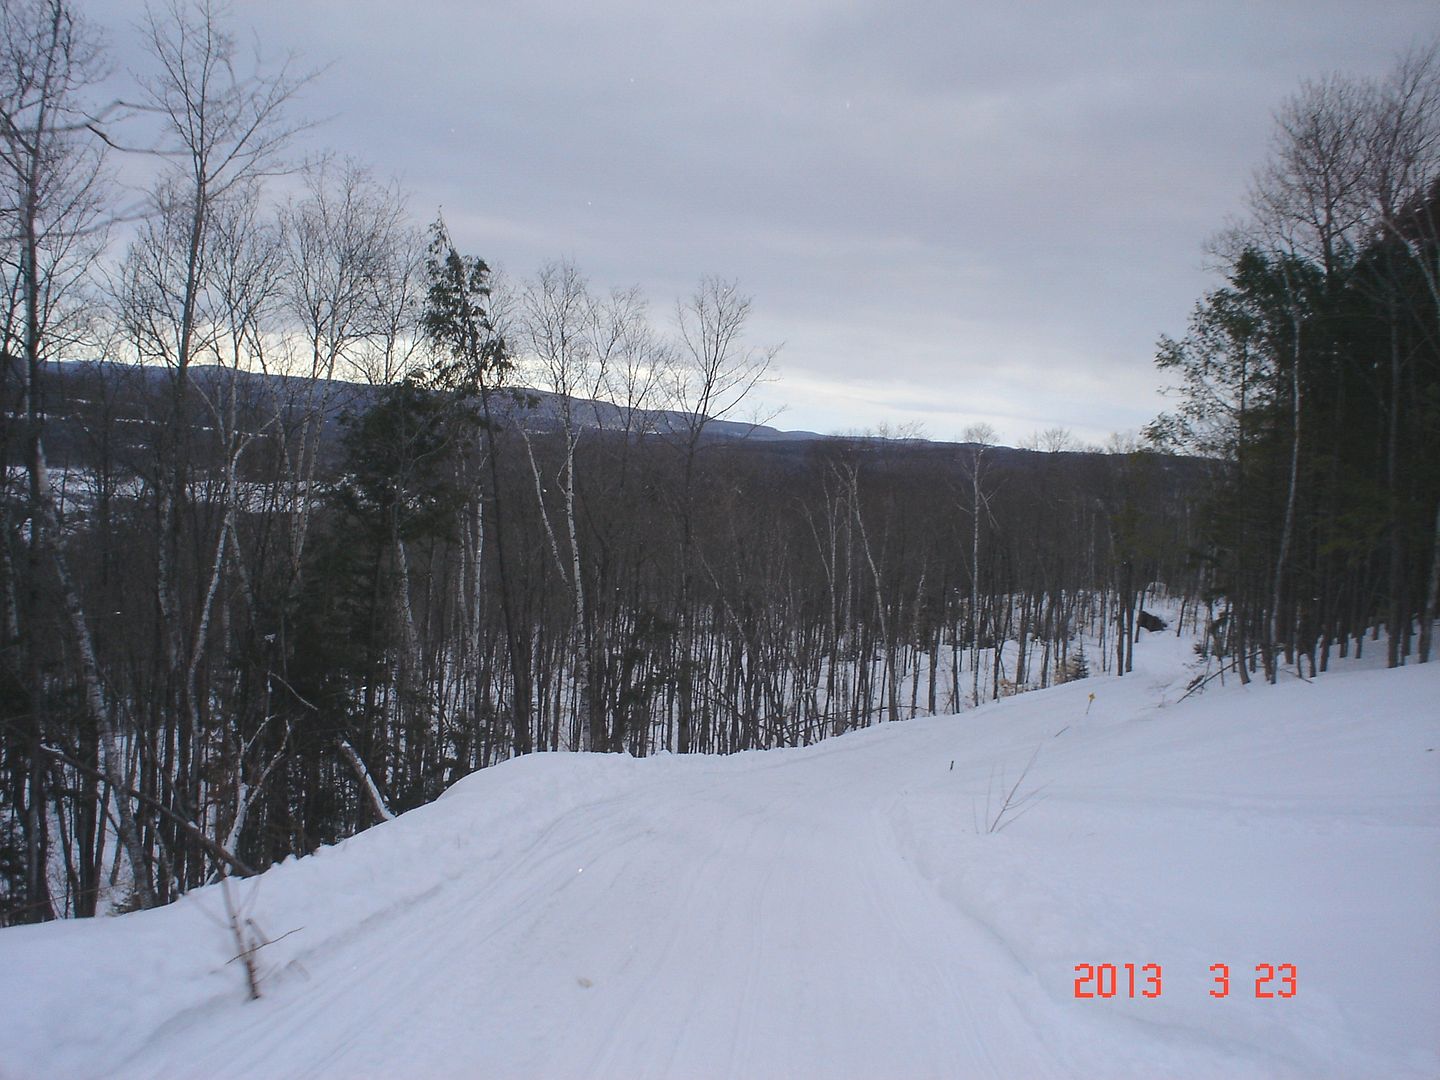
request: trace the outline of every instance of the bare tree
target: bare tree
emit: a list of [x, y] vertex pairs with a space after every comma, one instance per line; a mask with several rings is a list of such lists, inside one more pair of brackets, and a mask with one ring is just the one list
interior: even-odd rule
[[970, 503], [964, 510], [970, 517], [971, 532], [970, 585], [970, 625], [972, 680], [971, 705], [978, 706], [980, 702], [980, 665], [979, 661], [981, 634], [980, 572], [981, 530], [982, 519], [993, 520], [990, 508], [991, 493], [985, 490], [986, 452], [990, 448], [986, 438], [993, 438], [993, 430], [986, 430], [988, 425], [967, 428], [964, 438], [966, 442], [976, 445], [968, 460], [962, 459], [960, 468], [970, 486]]
[[745, 342], [744, 331], [751, 309], [751, 298], [739, 293], [737, 283], [707, 275], [688, 300], [677, 304], [676, 316], [679, 344], [668, 388], [671, 406], [678, 415], [678, 429], [672, 432], [682, 452], [682, 478], [678, 509], [681, 534], [680, 561], [679, 624], [677, 669], [679, 713], [676, 750], [687, 753], [691, 748], [693, 695], [693, 668], [690, 603], [694, 589], [694, 508], [695, 471], [703, 437], [711, 423], [734, 414], [768, 374], [778, 347], [762, 348]]
[[208, 0], [171, 0], [163, 10], [147, 9], [142, 29], [155, 73], [140, 78], [144, 108], [160, 119], [159, 153], [171, 162], [171, 177], [157, 189], [157, 210], [171, 220], [164, 241], [175, 250], [168, 256], [179, 306], [168, 321], [172, 339], [167, 352], [177, 371], [177, 395], [194, 353], [194, 336], [201, 323], [200, 303], [209, 270], [207, 251], [209, 217], [231, 191], [287, 168], [282, 156], [304, 124], [287, 116], [295, 98], [315, 73], [296, 73], [292, 56], [272, 71], [256, 56], [243, 71], [235, 40], [223, 25], [223, 10]]
[[671, 406], [681, 414], [682, 436], [689, 451], [697, 447], [710, 422], [730, 418], [750, 397], [755, 388], [767, 379], [779, 346], [761, 347], [747, 343], [743, 335], [751, 312], [751, 298], [738, 292], [738, 283], [707, 275], [689, 299], [677, 305], [676, 319], [679, 339], [678, 362], [670, 373]]
[[553, 404], [559, 413], [564, 454], [557, 480], [562, 491], [565, 533], [564, 556], [545, 505], [545, 484], [526, 430], [522, 423], [540, 513], [558, 572], [569, 587], [573, 604], [572, 633], [576, 672], [575, 696], [580, 717], [580, 745], [587, 751], [605, 746], [604, 717], [594, 691], [593, 630], [587, 607], [576, 511], [576, 451], [583, 429], [576, 411], [586, 399], [593, 403], [604, 386], [613, 338], [597, 341], [590, 336], [601, 325], [595, 314], [596, 304], [585, 281], [572, 263], [549, 263], [521, 290], [519, 330], [522, 348], [536, 364], [542, 387], [554, 395]]
[[637, 287], [612, 290], [606, 298], [591, 308], [592, 326], [590, 334], [603, 375], [600, 395], [619, 409], [620, 429], [628, 438], [653, 432], [655, 415], [663, 391], [671, 382], [671, 373], [676, 363], [676, 354], [672, 343], [656, 333], [648, 315], [647, 303]]
[[999, 439], [997, 431], [991, 424], [984, 422], [979, 422], [966, 427], [961, 437], [963, 442], [976, 444], [984, 446], [991, 446], [998, 445]]
[[1279, 247], [1319, 263], [1328, 278], [1338, 272], [1356, 245], [1366, 212], [1363, 195], [1365, 173], [1364, 154], [1365, 103], [1368, 93], [1364, 86], [1338, 75], [1307, 83], [1278, 110], [1270, 164], [1258, 174], [1252, 184], [1250, 200], [1260, 229]]
[[286, 456], [292, 461], [293, 486], [290, 497], [292, 588], [297, 588], [314, 501], [312, 497], [321, 437], [338, 388], [335, 378], [358, 374], [370, 385], [389, 385], [408, 370], [417, 347], [423, 249], [420, 234], [406, 223], [404, 197], [395, 187], [378, 184], [366, 168], [352, 161], [336, 167], [325, 161], [305, 173], [305, 197], [286, 206], [284, 214], [286, 306], [289, 325], [299, 330], [306, 349], [297, 371], [296, 431], [284, 430]]
[[[305, 197], [289, 205], [284, 213], [290, 313], [304, 336], [309, 353], [308, 375], [324, 378], [358, 375], [370, 384], [388, 384], [402, 374], [406, 357], [395, 352], [396, 336], [385, 332], [408, 304], [412, 326], [416, 307], [416, 272], [423, 258], [423, 246], [406, 220], [404, 196], [394, 187], [378, 183], [365, 166], [350, 160], [337, 167], [326, 160], [305, 173]], [[382, 347], [377, 351], [369, 344], [378, 340]]]
[[1043, 430], [1037, 430], [1020, 444], [1022, 448], [1048, 453], [1055, 453], [1079, 450], [1079, 443], [1068, 429], [1062, 426], [1054, 426]]
[[[67, 306], [96, 253], [108, 206], [103, 169], [103, 148], [90, 138], [84, 96], [102, 75], [97, 37], [65, 0], [5, 0], [0, 5], [0, 27], [5, 43], [0, 65], [0, 163], [3, 167], [7, 304], [0, 379], [12, 378], [11, 358], [17, 354], [25, 432], [29, 525], [27, 592], [18, 602], [6, 599], [16, 640], [22, 640], [18, 614], [36, 615], [41, 567], [46, 558], [52, 565], [79, 659], [85, 704], [99, 732], [103, 771], [115, 794], [121, 841], [129, 860], [137, 896], [144, 907], [154, 903], [147, 866], [124, 784], [120, 736], [103, 689], [93, 638], [78, 589], [64, 556], [44, 446], [45, 410], [41, 367], [67, 343]], [[45, 833], [43, 742], [39, 710], [31, 710], [31, 786], [27, 816], [27, 885], [35, 917], [49, 916]], [[40, 692], [34, 642], [22, 683]], [[6, 592], [14, 598], [15, 578], [7, 573]]]
[[[166, 717], [178, 717], [176, 774], [172, 787], [176, 814], [194, 819], [199, 780], [195, 748], [197, 705], [189, 699], [192, 682], [184, 673], [206, 649], [202, 612], [185, 610], [180, 582], [194, 431], [189, 405], [192, 363], [212, 342], [223, 322], [225, 300], [219, 293], [223, 269], [217, 261], [215, 222], [222, 209], [251, 199], [255, 184], [286, 167], [282, 155], [303, 124], [289, 119], [288, 111], [311, 75], [295, 73], [293, 57], [272, 70], [257, 56], [243, 63], [233, 37], [224, 26], [224, 11], [208, 0], [172, 0], [162, 9], [148, 8], [142, 27], [153, 70], [140, 78], [143, 107], [159, 121], [158, 151], [169, 163], [168, 173], [155, 187], [154, 218], [131, 248], [125, 279], [125, 309], [140, 352], [165, 361], [172, 371], [170, 399], [155, 452], [158, 523], [156, 592], [164, 645]], [[187, 868], [181, 852], [181, 877], [199, 878], [199, 868]], [[223, 544], [199, 542], [223, 555]]]

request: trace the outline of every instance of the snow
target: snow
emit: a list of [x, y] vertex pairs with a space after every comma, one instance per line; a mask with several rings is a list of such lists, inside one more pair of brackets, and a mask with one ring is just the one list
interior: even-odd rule
[[[217, 887], [153, 912], [0, 931], [0, 1077], [280, 1076], [695, 1077], [1437, 1077], [1440, 1069], [1440, 663], [1386, 671], [1346, 662], [1314, 682], [1212, 686], [1182, 701], [1190, 644], [1166, 632], [1140, 641], [1132, 676], [1093, 678], [1004, 700], [961, 715], [883, 725], [807, 748], [724, 757], [534, 755], [465, 778], [440, 800], [320, 853], [230, 885], [235, 902], [273, 943], [259, 950], [263, 998], [250, 1002]], [[1076, 964], [1121, 964], [1116, 998], [1076, 1000]], [[1255, 965], [1296, 965], [1295, 997], [1256, 999]], [[1161, 996], [1129, 998], [1124, 963], [1163, 965]], [[1230, 996], [1212, 998], [1211, 964], [1232, 970]], [[1033, 757], [1007, 812], [1003, 800]]]

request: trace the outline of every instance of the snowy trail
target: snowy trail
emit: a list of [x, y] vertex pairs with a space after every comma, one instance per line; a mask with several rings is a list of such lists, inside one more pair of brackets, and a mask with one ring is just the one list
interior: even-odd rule
[[[289, 1075], [367, 1075], [383, 1062], [423, 1075], [464, 1075], [479, 1051], [504, 1075], [621, 1077], [830, 1075], [1013, 1076], [1013, 1054], [1003, 1064], [988, 1060], [988, 1043], [1034, 1045], [1038, 1035], [1011, 1002], [990, 989], [1018, 970], [977, 925], [969, 925], [895, 854], [893, 838], [874, 808], [892, 795], [875, 778], [873, 755], [853, 754], [843, 773], [796, 760], [743, 787], [713, 780], [695, 790], [688, 776], [640, 786], [629, 798], [577, 807], [505, 863], [466, 872], [388, 924], [381, 941], [359, 939], [331, 962], [356, 965], [363, 976], [266, 1011], [264, 1001], [237, 1040], [257, 1053], [242, 1065], [227, 1046], [202, 1066], [207, 1074], [277, 1070]], [[142, 1047], [133, 1065], [163, 1075], [195, 1065], [195, 1049], [186, 1038], [171, 1051], [164, 1038]], [[539, 980], [546, 1000], [569, 1020], [540, 1039], [525, 1021]], [[1041, 1048], [1027, 1075], [1064, 1075]], [[434, 1031], [468, 1030], [474, 1042], [435, 1041]], [[531, 987], [524, 1000], [504, 1002], [505, 986]], [[924, 1040], [895, 1039], [920, 1025], [934, 1033]], [[296, 1057], [295, 1043], [314, 1041], [314, 1053]]]
[[[1230, 687], [1176, 705], [1187, 647], [1160, 635], [1144, 642], [1136, 676], [1084, 681], [965, 714], [866, 730], [807, 749], [712, 758], [537, 755], [468, 778], [439, 801], [312, 858], [287, 863], [235, 890], [275, 944], [264, 949], [264, 998], [245, 1003], [213, 888], [156, 913], [0, 932], [0, 1077], [178, 1076], [793, 1077], [1192, 1077], [1433, 1076], [1440, 1071], [1440, 932], [1432, 911], [1440, 875], [1440, 669], [1334, 674], [1316, 686]], [[1075, 1000], [1074, 964], [1163, 963], [1166, 984], [1160, 999]], [[1292, 1001], [1255, 1000], [1246, 981], [1260, 961], [1299, 964], [1303, 991]], [[983, 827], [1038, 746], [1024, 816], [994, 834]], [[1208, 966], [1229, 962], [1245, 992], [1213, 1000]]]

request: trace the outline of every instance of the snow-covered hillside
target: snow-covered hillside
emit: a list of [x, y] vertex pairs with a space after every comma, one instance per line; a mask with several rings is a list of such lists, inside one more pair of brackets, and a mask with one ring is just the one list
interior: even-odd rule
[[[439, 801], [333, 848], [231, 886], [238, 904], [273, 943], [260, 951], [263, 999], [247, 1001], [220, 890], [210, 887], [162, 911], [0, 931], [0, 1077], [198, 1076], [769, 1077], [1437, 1077], [1440, 1066], [1440, 664], [1389, 671], [1341, 667], [1313, 684], [1218, 686], [1182, 702], [1188, 644], [1164, 633], [1140, 642], [1134, 676], [1085, 680], [955, 716], [888, 725], [805, 749], [716, 758], [533, 755], [467, 778]], [[1079, 989], [1115, 994], [1077, 999], [1077, 964], [1098, 966]], [[1257, 964], [1276, 969], [1260, 989], [1289, 996], [1256, 998]]]

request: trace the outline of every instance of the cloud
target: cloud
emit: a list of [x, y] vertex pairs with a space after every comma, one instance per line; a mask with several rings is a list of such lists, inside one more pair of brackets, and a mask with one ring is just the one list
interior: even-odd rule
[[[554, 256], [573, 258], [598, 286], [641, 284], [662, 314], [703, 272], [735, 277], [754, 298], [756, 340], [786, 342], [772, 399], [794, 401], [790, 416], [846, 427], [874, 426], [881, 412], [935, 415], [940, 402], [962, 399], [1004, 431], [1062, 424], [1087, 432], [1139, 426], [1158, 407], [1150, 352], [1160, 332], [1177, 333], [1209, 280], [1201, 263], [1204, 240], [1242, 210], [1247, 178], [1265, 156], [1273, 108], [1304, 79], [1334, 69], [1379, 74], [1399, 50], [1440, 30], [1432, 2], [1150, 3], [983, 5], [940, 0], [754, 0], [716, 5], [508, 0], [490, 4], [243, 0], [232, 10], [274, 54], [294, 47], [316, 62], [337, 61], [308, 94], [305, 107], [334, 117], [315, 138], [404, 179], [421, 222], [442, 205], [461, 245], [519, 274]], [[125, 26], [139, 11], [132, 0], [87, 0], [87, 12], [111, 27], [125, 67], [143, 63]], [[899, 399], [872, 392], [893, 378], [907, 389]]]

